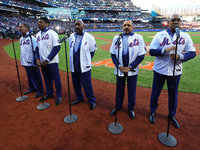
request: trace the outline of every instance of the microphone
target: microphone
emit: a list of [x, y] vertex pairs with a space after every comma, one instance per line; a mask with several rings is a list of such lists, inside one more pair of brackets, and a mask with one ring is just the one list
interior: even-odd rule
[[115, 45], [117, 45], [123, 36], [123, 33], [122, 33], [120, 34], [119, 35], [119, 36], [116, 42], [115, 41]]
[[180, 37], [180, 30], [178, 25], [176, 25], [174, 26], [177, 37]]
[[65, 37], [60, 40], [60, 44], [61, 43], [67, 39], [70, 35], [70, 33], [68, 32]]

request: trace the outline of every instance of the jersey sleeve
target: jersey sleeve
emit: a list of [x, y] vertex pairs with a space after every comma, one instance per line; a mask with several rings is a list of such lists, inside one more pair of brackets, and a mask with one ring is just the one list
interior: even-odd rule
[[140, 44], [140, 49], [138, 55], [138, 56], [146, 54], [147, 52], [146, 48], [145, 43], [142, 36], [140, 34], [139, 38], [140, 42], [139, 40]]
[[159, 37], [159, 33], [157, 33], [151, 42], [150, 47], [149, 45], [149, 49], [160, 49], [160, 44], [158, 39]]
[[194, 46], [193, 42], [190, 36], [187, 34], [187, 40], [186, 44], [185, 49], [184, 48], [185, 53], [192, 52], [196, 52], [196, 50]]
[[112, 42], [110, 50], [109, 50], [111, 54], [112, 54], [116, 55], [116, 51], [115, 46], [114, 44], [116, 40], [116, 35], [113, 39], [113, 42]]
[[90, 52], [94, 52], [97, 48], [96, 42], [94, 37], [91, 35], [89, 39], [90, 39], [89, 43], [90, 47]]
[[52, 41], [53, 45], [52, 46], [54, 47], [62, 44], [58, 43], [60, 42], [58, 35], [54, 30], [52, 33]]

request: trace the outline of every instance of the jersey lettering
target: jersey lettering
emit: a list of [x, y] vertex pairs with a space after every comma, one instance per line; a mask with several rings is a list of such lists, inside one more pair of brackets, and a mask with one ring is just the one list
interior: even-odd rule
[[43, 39], [41, 40], [48, 40], [49, 38], [49, 34], [47, 34], [41, 38]]
[[169, 39], [165, 37], [163, 40], [163, 42], [159, 45], [161, 46], [170, 45], [169, 40]]
[[[178, 41], [179, 46], [180, 45], [184, 45], [185, 43], [185, 38], [181, 37], [180, 37]], [[174, 39], [173, 44], [176, 45], [176, 40], [175, 41]]]
[[135, 46], [139, 46], [139, 40], [138, 39], [134, 39], [133, 41], [133, 43], [134, 41], [133, 46], [130, 42], [129, 47]]
[[70, 48], [72, 48], [72, 45], [74, 41], [72, 41], [70, 45]]
[[28, 39], [24, 41], [21, 41], [20, 45], [29, 45], [30, 44], [30, 40]]
[[37, 40], [38, 43], [40, 41], [40, 37], [38, 35]]

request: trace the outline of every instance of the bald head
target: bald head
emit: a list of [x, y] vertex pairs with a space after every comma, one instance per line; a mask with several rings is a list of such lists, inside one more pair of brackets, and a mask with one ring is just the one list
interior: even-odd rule
[[75, 31], [78, 35], [82, 34], [85, 26], [82, 20], [76, 20], [75, 23]]
[[178, 14], [174, 14], [169, 17], [169, 22], [168, 20], [169, 27], [172, 32], [175, 32], [175, 26], [176, 26], [180, 27], [181, 21], [180, 15]]

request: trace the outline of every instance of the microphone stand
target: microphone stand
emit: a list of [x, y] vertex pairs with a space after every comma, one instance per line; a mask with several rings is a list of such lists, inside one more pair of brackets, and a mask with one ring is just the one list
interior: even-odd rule
[[14, 43], [14, 39], [13, 41], [14, 35], [11, 34], [12, 40], [13, 48], [15, 59], [16, 66], [18, 78], [20, 90], [21, 96], [16, 99], [16, 101], [21, 102], [19, 101], [23, 101], [29, 98], [27, 97], [29, 96], [24, 96], [22, 95], [22, 91], [20, 79], [18, 67], [16, 56], [15, 48]]
[[117, 106], [118, 92], [118, 84], [119, 84], [118, 80], [118, 76], [119, 72], [118, 74], [119, 70], [119, 47], [120, 41], [119, 39], [117, 45], [118, 43], [118, 55], [117, 70], [116, 85], [116, 103], [115, 110], [116, 108], [115, 118], [115, 122], [112, 123], [108, 125], [108, 129], [111, 133], [116, 134], [120, 134], [123, 130], [123, 126], [119, 123], [117, 123]]
[[[44, 103], [43, 96], [42, 88], [42, 84], [40, 78], [40, 74], [38, 68], [39, 70], [38, 66], [35, 68], [33, 69], [36, 69], [38, 82], [39, 82], [39, 86], [41, 94], [42, 104], [38, 105], [37, 108], [39, 110], [43, 110], [47, 109], [50, 105], [49, 103]], [[32, 49], [34, 60], [35, 62], [35, 51], [33, 45], [32, 39], [32, 35], [30, 33], [29, 37], [30, 35]]]
[[172, 99], [174, 96], [174, 83], [175, 73], [176, 59], [177, 51], [178, 39], [180, 36], [180, 34], [178, 34], [176, 40], [175, 58], [174, 61], [173, 73], [172, 82], [171, 88], [170, 103], [169, 109], [168, 122], [167, 133], [163, 132], [158, 135], [158, 138], [161, 143], [169, 147], [173, 147], [177, 145], [177, 141], [170, 133], [169, 135], [169, 130], [171, 117], [171, 113]]
[[71, 114], [71, 105], [70, 92], [69, 79], [68, 66], [67, 51], [66, 42], [66, 38], [64, 41], [65, 47], [66, 61], [66, 65], [67, 75], [68, 89], [69, 104], [69, 106], [70, 114], [65, 117], [64, 120], [65, 123], [71, 124], [77, 121], [78, 120], [78, 116], [74, 114]]

